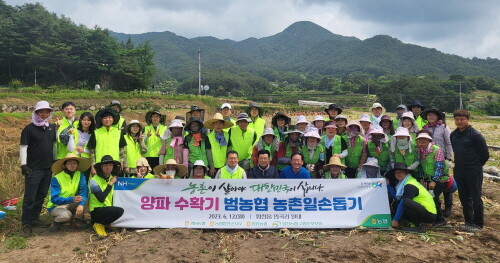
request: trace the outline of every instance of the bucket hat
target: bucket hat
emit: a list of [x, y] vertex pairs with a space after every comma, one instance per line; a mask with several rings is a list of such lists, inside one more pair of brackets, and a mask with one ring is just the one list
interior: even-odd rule
[[373, 103], [373, 104], [370, 109], [370, 111], [371, 111], [376, 108], [382, 108], [382, 113], [383, 115], [386, 111], [385, 107], [381, 106], [383, 105], [379, 103]]
[[34, 112], [37, 112], [38, 110], [47, 109], [51, 111], [52, 113], [53, 109], [49, 106], [51, 105], [46, 101], [38, 101], [35, 106], [35, 108]]
[[326, 112], [324, 113], [328, 114], [328, 110], [337, 110], [338, 114], [341, 114], [342, 112], [342, 108], [341, 108], [335, 104], [331, 104], [323, 110]]
[[102, 118], [107, 116], [111, 116], [113, 117], [113, 121], [112, 125], [116, 125], [119, 121], [120, 117], [119, 113], [115, 110], [112, 108], [108, 107], [98, 111], [95, 116], [96, 124], [96, 128], [99, 128], [103, 126], [102, 123]]
[[280, 119], [284, 119], [285, 121], [285, 125], [289, 125], [291, 122], [291, 118], [287, 116], [283, 113], [281, 112], [279, 112], [273, 116], [272, 119], [271, 124], [272, 122], [273, 127], [277, 127], [277, 120]]
[[166, 120], [166, 115], [161, 114], [160, 111], [156, 110], [151, 110], [146, 113], [145, 120], [148, 125], [150, 125], [152, 122], [152, 118], [153, 114], [156, 114], [160, 116], [160, 120], [159, 124], [160, 124], [164, 125]]

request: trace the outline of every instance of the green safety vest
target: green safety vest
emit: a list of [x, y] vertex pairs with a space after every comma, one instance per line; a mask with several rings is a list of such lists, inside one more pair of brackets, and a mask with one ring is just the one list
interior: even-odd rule
[[[280, 134], [280, 133], [277, 127], [274, 127], [273, 130], [274, 134], [277, 138], [279, 142], [280, 142], [284, 141], [287, 137], [287, 134]], [[286, 129], [283, 131], [285, 132], [288, 130]]]
[[189, 163], [193, 163], [197, 160], [202, 160], [206, 164], [208, 164], [207, 155], [205, 145], [205, 137], [206, 136], [202, 135], [202, 141], [201, 141], [199, 146], [195, 146], [194, 143], [194, 139], [190, 133], [186, 139], [189, 139], [188, 143], [189, 155]]
[[266, 125], [266, 121], [260, 117], [257, 117], [256, 119], [248, 124], [248, 128], [249, 128], [253, 129], [256, 133], [257, 134], [257, 138], [260, 138], [262, 135], [264, 131]]
[[416, 160], [417, 152], [416, 143], [414, 142], [410, 145], [412, 151], [410, 154], [409, 149], [406, 150], [405, 155], [402, 155], [397, 147], [396, 148], [394, 153], [395, 163], [403, 163], [407, 166], [408, 166], [412, 165], [415, 161]]
[[[147, 152], [145, 153], [145, 157], [159, 157], [159, 152], [161, 148], [162, 144], [162, 142], [161, 135], [162, 137], [167, 128], [165, 125], [159, 124], [155, 132], [155, 130], [151, 123], [150, 125], [146, 126], [144, 132], [146, 135], [150, 132], [151, 132], [151, 136], [147, 137], [147, 140], [145, 141], [147, 149]], [[155, 136], [158, 130], [160, 135], [160, 136]]]
[[[90, 154], [85, 152], [79, 153], [76, 149], [78, 143], [79, 137], [79, 131], [75, 129], [74, 133], [73, 131], [73, 136], [74, 140], [75, 150], [74, 149], [73, 153], [83, 158], [90, 158]], [[84, 149], [88, 149], [86, 145], [85, 144]]]
[[165, 140], [165, 145], [166, 143], [165, 151], [164, 162], [165, 164], [167, 160], [171, 159], [175, 159], [174, 148], [170, 146], [170, 144], [173, 138], [169, 138]]
[[254, 141], [254, 137], [256, 132], [252, 129], [248, 128], [244, 133], [239, 126], [234, 126], [236, 127], [231, 128], [230, 141], [231, 139], [232, 149], [238, 153], [238, 157], [239, 161], [246, 160], [244, 159], [249, 159], [252, 153]]
[[398, 129], [399, 125], [399, 121], [401, 121], [401, 120], [396, 118], [393, 122], [393, 127], [395, 131]]
[[346, 175], [342, 172], [341, 172], [337, 178], [332, 178], [330, 171], [328, 171], [324, 173], [324, 179], [347, 179]]
[[381, 169], [381, 171], [386, 171], [387, 166], [390, 160], [389, 149], [389, 143], [381, 143], [381, 150], [380, 154], [377, 154], [376, 150], [376, 146], [374, 142], [370, 141], [369, 141], [367, 145], [370, 158], [371, 157], [372, 157], [376, 158]]
[[[89, 191], [89, 210], [92, 211], [96, 208], [101, 207], [105, 207], [112, 206], [113, 202], [114, 185], [113, 185], [111, 190], [106, 197], [104, 201], [105, 202], [100, 202], [96, 197], [96, 196]], [[100, 176], [96, 175], [94, 176], [93, 176], [91, 180], [95, 181], [99, 186], [103, 192], [106, 188], [108, 183], [108, 181]], [[110, 180], [113, 176], [111, 174], [109, 178]]]
[[428, 121], [423, 119], [421, 116], [418, 116], [415, 120], [415, 121], [417, 125], [419, 130], [421, 130], [423, 127], [424, 126], [428, 123]]
[[[309, 155], [309, 148], [308, 150], [307, 146], [303, 146], [300, 150], [304, 157], [304, 164], [316, 164], [322, 157], [324, 162], [325, 149], [323, 145], [320, 144], [315, 148], [313, 157], [311, 159]], [[317, 172], [315, 169], [311, 174], [311, 178], [312, 177], [316, 176]]]
[[[286, 148], [285, 155], [284, 157], [289, 158], [291, 158], [291, 156], [294, 152], [293, 153], [292, 148], [287, 142], [285, 145]], [[290, 164], [277, 163], [276, 168], [277, 166], [277, 170], [281, 170], [280, 171]], [[299, 150], [299, 147], [296, 147], [297, 151]]]
[[111, 126], [108, 131], [104, 125], [102, 128], [96, 129], [94, 133], [96, 142], [96, 146], [95, 153], [96, 162], [99, 162], [104, 155], [109, 155], [115, 160], [120, 160], [120, 139], [122, 135], [121, 131], [115, 127]]
[[[236, 126], [236, 120], [232, 119], [234, 118], [229, 118], [229, 121], [233, 123], [233, 127]], [[231, 128], [232, 127], [223, 129], [224, 132], [229, 132], [229, 131]]]
[[354, 148], [351, 148], [351, 146], [350, 139], [346, 136], [348, 135], [343, 135], [342, 138], [346, 141], [347, 145], [348, 154], [345, 158], [347, 168], [352, 168], [356, 169], [359, 165], [359, 162], [362, 155], [364, 143], [364, 139], [362, 136], [358, 136], [356, 139], [355, 143]]
[[[64, 171], [62, 171], [53, 177], [58, 181], [58, 182], [60, 186], [60, 192], [59, 196], [63, 198], [66, 198], [74, 196], [78, 193], [81, 173], [80, 171], [75, 171], [74, 175], [72, 177]], [[47, 204], [47, 208], [51, 208], [56, 206], [58, 205], [53, 204], [51, 200], [49, 200]]]
[[[335, 135], [333, 140], [334, 140], [333, 144], [332, 145], [332, 154], [341, 154], [342, 150], [341, 141], [341, 136]], [[326, 144], [325, 139], [326, 135], [322, 135], [321, 143], [324, 147], [326, 150]]]
[[[152, 174], [150, 173], [148, 173], [142, 178], [145, 179], [152, 179], [156, 177]], [[130, 178], [137, 178], [137, 176], [133, 176]]]
[[[211, 148], [213, 163], [215, 168], [219, 169], [225, 166], [226, 156], [227, 150], [227, 146], [222, 146], [216, 141], [215, 132], [216, 131], [212, 131], [208, 136], [210, 144], [211, 144]], [[227, 132], [223, 132], [223, 136], [229, 144], [229, 135]]]
[[238, 167], [236, 171], [232, 174], [224, 167], [220, 169], [221, 173], [220, 175], [220, 179], [243, 179], [243, 175], [244, 169], [240, 167]]
[[142, 157], [140, 143], [135, 141], [133, 137], [128, 134], [124, 136], [127, 143], [126, 150], [127, 163], [129, 168], [136, 168], [136, 164], [138, 159]]
[[118, 122], [118, 123], [114, 125], [111, 125], [121, 131], [122, 129], [126, 129], [123, 126], [123, 124], [125, 120], [121, 115]]
[[[71, 124], [69, 122], [66, 118], [62, 118], [62, 123], [59, 127], [57, 131], [57, 142], [56, 146], [57, 152], [57, 159], [61, 159], [65, 158], [68, 153], [67, 145], [65, 145], [61, 142], [59, 137], [62, 131], [72, 125], [75, 130], [78, 126], [79, 122], [75, 117], [75, 121]], [[73, 132], [76, 133], [76, 132], [77, 131]]]
[[414, 177], [410, 176], [407, 181], [405, 185], [408, 184], [413, 185], [418, 188], [419, 192], [419, 194], [415, 197], [412, 200], [424, 206], [427, 211], [433, 214], [437, 214], [437, 211], [433, 198], [430, 194]]
[[[431, 152], [427, 155], [425, 160], [421, 160], [421, 163], [424, 174], [426, 179], [430, 180], [434, 175], [435, 169], [435, 156], [439, 148], [440, 147], [436, 145], [432, 145], [432, 152]], [[449, 173], [449, 168], [447, 162], [444, 161], [444, 166], [443, 177], [440, 179], [443, 181], [447, 181], [449, 177], [447, 176]]]

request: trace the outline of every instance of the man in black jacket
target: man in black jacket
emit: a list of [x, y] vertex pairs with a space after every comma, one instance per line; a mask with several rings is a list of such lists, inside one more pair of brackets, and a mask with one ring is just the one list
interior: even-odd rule
[[247, 177], [249, 179], [277, 179], [279, 178], [279, 174], [277, 170], [274, 166], [270, 165], [270, 152], [267, 150], [262, 150], [258, 151], [258, 165], [257, 165], [250, 169], [248, 174]]
[[457, 183], [460, 201], [463, 207], [465, 224], [461, 229], [470, 232], [474, 232], [481, 231], [484, 225], [484, 212], [483, 203], [481, 197], [483, 177], [483, 166], [489, 158], [489, 154], [485, 139], [480, 133], [469, 125], [469, 121], [470, 115], [468, 111], [464, 110], [456, 110], [454, 114], [455, 123], [457, 127], [450, 135], [451, 143], [453, 148], [455, 161], [454, 173], [455, 179]]

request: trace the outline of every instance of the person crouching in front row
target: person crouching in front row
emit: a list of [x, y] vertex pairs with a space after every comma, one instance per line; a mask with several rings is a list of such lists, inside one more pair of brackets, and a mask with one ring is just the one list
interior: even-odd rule
[[52, 166], [52, 171], [54, 175], [51, 181], [50, 192], [50, 199], [47, 205], [47, 209], [53, 218], [53, 222], [51, 226], [51, 232], [59, 231], [63, 223], [70, 222], [72, 227], [86, 226], [85, 224], [77, 222], [76, 218], [83, 220], [84, 206], [88, 198], [87, 182], [83, 172], [88, 170], [91, 164], [90, 160], [86, 158], [79, 158], [75, 153], [69, 153], [63, 158], [55, 162]]
[[117, 180], [117, 176], [120, 166], [120, 162], [116, 161], [109, 155], [105, 155], [101, 159], [100, 163], [95, 164], [96, 176], [92, 177], [89, 184], [90, 192], [89, 205], [91, 216], [91, 222], [96, 233], [100, 237], [104, 237], [108, 236], [105, 227], [120, 218], [124, 212], [124, 208], [113, 206], [113, 198], [114, 184]]

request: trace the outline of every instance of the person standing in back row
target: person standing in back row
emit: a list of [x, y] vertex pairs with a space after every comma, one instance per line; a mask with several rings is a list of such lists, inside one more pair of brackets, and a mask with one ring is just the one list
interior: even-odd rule
[[458, 188], [459, 198], [463, 208], [465, 223], [462, 227], [462, 230], [470, 232], [477, 232], [482, 230], [484, 226], [484, 211], [483, 202], [481, 198], [482, 193], [483, 171], [483, 167], [489, 158], [489, 154], [486, 142], [483, 136], [475, 129], [469, 125], [470, 113], [465, 110], [458, 110], [453, 113], [455, 121], [456, 129], [451, 133], [450, 137], [455, 159], [454, 175]]
[[30, 236], [32, 231], [32, 227], [41, 224], [39, 217], [44, 200], [47, 195], [52, 177], [51, 170], [52, 163], [56, 159], [54, 155], [56, 146], [56, 128], [55, 124], [50, 124], [49, 121], [51, 119], [53, 111], [47, 101], [40, 101], [36, 104], [35, 109], [32, 113], [32, 122], [24, 128], [21, 134], [20, 147], [20, 160], [22, 173], [25, 178], [25, 185], [21, 219], [22, 225], [21, 236], [26, 237]]

